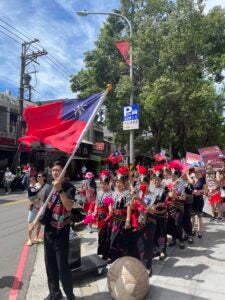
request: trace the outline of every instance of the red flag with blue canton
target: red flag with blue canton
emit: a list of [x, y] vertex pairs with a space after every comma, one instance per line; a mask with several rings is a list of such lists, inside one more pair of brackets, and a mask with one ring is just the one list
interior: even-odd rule
[[110, 155], [107, 159], [108, 160], [113, 164], [115, 164], [123, 160], [123, 157], [119, 150], [116, 150], [111, 154]]
[[162, 152], [155, 154], [154, 159], [159, 162], [162, 161], [166, 160], [166, 158], [165, 151], [163, 150], [160, 151]]
[[53, 103], [47, 104], [40, 106], [29, 106], [24, 109], [23, 117], [26, 122], [27, 127], [26, 131], [26, 135], [19, 139], [20, 142], [27, 145], [32, 145], [32, 143], [37, 142], [48, 144], [66, 153], [72, 153], [81, 135], [85, 130], [89, 119], [93, 116], [95, 109], [104, 92], [100, 92], [85, 98], [60, 100]]

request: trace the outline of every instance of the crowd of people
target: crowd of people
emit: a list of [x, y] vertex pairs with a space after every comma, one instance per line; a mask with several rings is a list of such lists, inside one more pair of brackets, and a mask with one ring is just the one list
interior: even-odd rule
[[5, 194], [9, 194], [13, 190], [19, 189], [23, 189], [26, 191], [28, 190], [29, 182], [29, 178], [37, 175], [35, 168], [28, 163], [21, 166], [17, 166], [14, 174], [9, 167], [6, 167], [5, 171], [1, 169], [1, 185], [5, 190]]
[[177, 161], [173, 161], [168, 163], [156, 165], [149, 169], [139, 165], [135, 176], [129, 176], [129, 169], [123, 166], [117, 169], [115, 175], [104, 169], [99, 175], [100, 183], [100, 188], [96, 193], [96, 187], [90, 184], [90, 172], [86, 173], [85, 182], [80, 192], [87, 196], [84, 200], [85, 211], [88, 215], [90, 223], [95, 223], [98, 228], [98, 246], [97, 253], [110, 262], [124, 256], [133, 256], [142, 261], [151, 275], [152, 269], [152, 258], [158, 256], [161, 261], [167, 257], [167, 247], [174, 247], [177, 243], [181, 250], [185, 248], [185, 240], [189, 245], [194, 243], [193, 237], [202, 238], [204, 231], [202, 219], [204, 203], [208, 203], [211, 208], [211, 222], [222, 222], [225, 205], [225, 170], [216, 171], [210, 163], [206, 167], [187, 168]]
[[[86, 216], [85, 221], [93, 231], [94, 224], [98, 232], [98, 246], [95, 252], [110, 263], [123, 256], [131, 256], [140, 260], [152, 275], [152, 257], [158, 257], [161, 261], [167, 258], [167, 247], [173, 247], [177, 245], [182, 250], [186, 247], [185, 240], [189, 245], [194, 243], [194, 236], [200, 239], [204, 237], [204, 230], [202, 221], [204, 205], [207, 201], [211, 208], [211, 222], [222, 222], [225, 209], [225, 170], [216, 171], [210, 163], [204, 167], [187, 168], [178, 161], [171, 161], [148, 168], [138, 165], [134, 174], [130, 174], [129, 169], [124, 166], [119, 167], [116, 171], [102, 170], [99, 175], [100, 186], [97, 187], [93, 173], [86, 168], [81, 188], [77, 191], [82, 197], [83, 212]], [[75, 186], [66, 179], [64, 175], [60, 177], [64, 166], [62, 162], [56, 161], [51, 169], [53, 192], [50, 197], [46, 210], [50, 212], [50, 218], [45, 222], [44, 237], [45, 262], [50, 294], [44, 299], [63, 299], [59, 284], [60, 277], [64, 291], [68, 299], [74, 299], [71, 272], [68, 264], [69, 236], [71, 221], [71, 211], [74, 205], [76, 190]], [[22, 170], [17, 169], [17, 176], [23, 176], [25, 190], [28, 192], [29, 203], [28, 222], [28, 236], [27, 245], [31, 246], [44, 241], [39, 237], [41, 225], [40, 221], [33, 224], [38, 212], [50, 193], [51, 187], [47, 182], [45, 172], [33, 172], [28, 163]], [[5, 173], [11, 176], [9, 168]], [[35, 230], [34, 238], [31, 237]]]

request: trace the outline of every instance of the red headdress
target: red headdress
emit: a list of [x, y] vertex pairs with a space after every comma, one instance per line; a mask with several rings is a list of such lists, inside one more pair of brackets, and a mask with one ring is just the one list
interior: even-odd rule
[[146, 173], [147, 173], [147, 169], [143, 166], [139, 165], [137, 166], [137, 170], [140, 176], [139, 179], [140, 177], [140, 182], [144, 182], [149, 183], [149, 178]]
[[136, 166], [138, 167], [136, 167], [139, 174], [141, 175], [145, 175], [147, 171], [147, 170], [144, 166], [138, 165]]
[[117, 180], [121, 180], [123, 181], [128, 180], [129, 170], [127, 167], [121, 167], [116, 171], [117, 173], [117, 177], [116, 175]]
[[163, 164], [160, 164], [153, 166], [153, 168], [152, 168], [154, 172], [158, 172], [162, 171], [162, 169], [166, 166]]
[[117, 170], [117, 174], [128, 175], [129, 173], [129, 169], [126, 167], [123, 166], [121, 167]]
[[110, 180], [110, 172], [107, 170], [102, 170], [100, 174], [99, 173], [99, 177], [100, 181], [107, 182], [111, 181]]
[[171, 169], [178, 169], [179, 171], [183, 171], [184, 167], [184, 165], [178, 160], [174, 160], [168, 163]]

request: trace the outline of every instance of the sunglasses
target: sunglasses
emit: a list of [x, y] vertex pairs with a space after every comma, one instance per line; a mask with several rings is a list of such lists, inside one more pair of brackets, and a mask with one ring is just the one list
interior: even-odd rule
[[38, 175], [37, 178], [43, 177], [42, 176], [42, 175]]

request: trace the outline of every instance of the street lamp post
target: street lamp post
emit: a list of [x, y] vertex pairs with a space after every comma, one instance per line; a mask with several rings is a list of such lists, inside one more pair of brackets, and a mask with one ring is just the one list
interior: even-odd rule
[[[132, 25], [130, 21], [123, 15], [117, 13], [111, 12], [93, 12], [83, 11], [79, 11], [76, 13], [80, 16], [95, 15], [110, 15], [112, 16], [119, 17], [126, 21], [129, 27], [130, 37], [130, 51], [129, 55], [130, 61], [130, 79], [132, 87], [130, 95], [130, 105], [133, 105], [134, 100], [133, 87], [133, 63], [132, 46], [131, 41], [132, 43]], [[134, 162], [134, 129], [130, 130], [130, 164]]]

